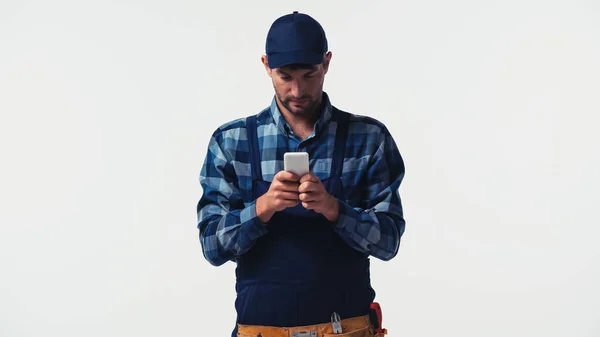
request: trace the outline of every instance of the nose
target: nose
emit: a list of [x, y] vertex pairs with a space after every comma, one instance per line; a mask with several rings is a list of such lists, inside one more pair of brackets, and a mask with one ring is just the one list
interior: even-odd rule
[[292, 81], [291, 86], [291, 93], [293, 97], [299, 98], [303, 96], [304, 94], [304, 85], [298, 80], [294, 80], [296, 81]]

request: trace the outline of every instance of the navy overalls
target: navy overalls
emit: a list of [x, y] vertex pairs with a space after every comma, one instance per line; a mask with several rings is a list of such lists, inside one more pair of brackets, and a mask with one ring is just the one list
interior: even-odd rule
[[[237, 259], [236, 278], [237, 297], [235, 305], [238, 316], [237, 323], [241, 324], [286, 327], [309, 325], [331, 321], [332, 312], [337, 312], [343, 319], [369, 314], [369, 304], [374, 300], [375, 292], [371, 287], [368, 256], [351, 248], [334, 231], [334, 226], [324, 216], [299, 205], [275, 213], [268, 225], [268, 233], [260, 238], [250, 250]], [[328, 192], [335, 197], [344, 200], [344, 188], [341, 180], [348, 128], [348, 114], [333, 107], [332, 120], [338, 122], [330, 178], [321, 180]], [[270, 182], [262, 180], [260, 151], [258, 145], [256, 116], [247, 118], [249, 152], [253, 182], [252, 201], [269, 190]], [[237, 326], [232, 335], [237, 334]]]

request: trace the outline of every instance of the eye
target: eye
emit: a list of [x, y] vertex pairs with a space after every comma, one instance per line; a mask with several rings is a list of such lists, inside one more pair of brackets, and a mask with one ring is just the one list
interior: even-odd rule
[[284, 81], [290, 81], [291, 79], [291, 77], [289, 76], [280, 76], [280, 78]]

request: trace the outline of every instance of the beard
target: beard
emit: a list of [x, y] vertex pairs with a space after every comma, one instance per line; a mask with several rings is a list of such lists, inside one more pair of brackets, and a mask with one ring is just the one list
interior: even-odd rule
[[[276, 89], [275, 91], [276, 95], [279, 100], [284, 107], [291, 113], [295, 115], [301, 115], [312, 114], [318, 107], [318, 103], [315, 98], [308, 95], [305, 95], [301, 97], [283, 97]], [[297, 100], [302, 100], [302, 107], [291, 105]]]

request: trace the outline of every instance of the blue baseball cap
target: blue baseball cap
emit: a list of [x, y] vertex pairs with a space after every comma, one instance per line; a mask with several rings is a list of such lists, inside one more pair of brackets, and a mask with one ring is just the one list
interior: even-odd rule
[[272, 69], [292, 64], [319, 64], [323, 62], [325, 53], [328, 51], [328, 45], [325, 33], [322, 27], [315, 19], [308, 15], [295, 11], [291, 14], [287, 14], [274, 21], [268, 32], [266, 42], [266, 54], [268, 58], [269, 67]]

